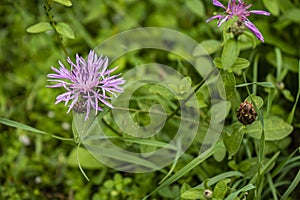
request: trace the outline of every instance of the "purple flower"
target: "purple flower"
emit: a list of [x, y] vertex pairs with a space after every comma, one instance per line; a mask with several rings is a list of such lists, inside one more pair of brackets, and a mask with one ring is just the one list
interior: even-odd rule
[[[59, 96], [57, 96], [55, 104], [59, 103], [64, 101], [69, 108], [67, 112], [68, 114], [72, 108], [76, 113], [86, 113], [85, 120], [87, 120], [92, 107], [95, 111], [96, 116], [97, 112], [104, 110], [98, 105], [101, 103], [109, 107], [114, 108], [108, 101], [111, 95], [116, 96], [115, 92], [116, 94], [124, 91], [119, 85], [126, 83], [123, 78], [119, 78], [120, 74], [111, 76], [111, 73], [116, 70], [116, 68], [109, 70], [107, 69], [108, 65], [108, 57], [102, 58], [102, 56], [98, 57], [92, 49], [89, 53], [87, 60], [83, 58], [76, 54], [76, 63], [73, 63], [69, 57], [67, 60], [71, 67], [70, 71], [59, 61], [60, 68], [59, 69], [51, 67], [55, 74], [48, 74], [47, 77], [52, 79], [47, 80], [51, 82], [56, 82], [56, 84], [46, 87], [55, 88], [62, 87], [67, 91]], [[71, 102], [68, 106], [69, 100]]]
[[247, 5], [243, 0], [238, 0], [238, 3], [236, 3], [236, 0], [229, 0], [228, 3], [227, 8], [221, 3], [217, 0], [213, 0], [213, 5], [220, 7], [226, 10], [226, 14], [224, 15], [222, 14], [218, 14], [208, 19], [206, 22], [208, 22], [214, 19], [218, 19], [218, 27], [219, 27], [226, 21], [234, 17], [237, 17], [239, 22], [240, 22], [245, 25], [248, 29], [254, 33], [257, 38], [263, 42], [264, 42], [264, 39], [262, 35], [255, 25], [246, 17], [249, 17], [252, 13], [255, 14], [264, 15], [268, 16], [271, 14], [269, 12], [258, 10], [247, 10], [253, 5], [251, 4]]

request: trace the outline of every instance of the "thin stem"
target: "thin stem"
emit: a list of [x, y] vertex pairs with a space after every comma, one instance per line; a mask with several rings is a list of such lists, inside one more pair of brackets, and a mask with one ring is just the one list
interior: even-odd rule
[[[256, 184], [255, 195], [255, 199], [260, 200], [261, 198], [261, 190], [262, 182], [264, 179], [262, 169], [261, 171], [262, 167], [263, 163], [262, 164], [264, 157], [265, 141], [264, 124], [264, 120], [263, 116], [261, 112], [258, 108], [255, 102], [252, 98], [248, 87], [246, 84], [246, 89], [255, 109], [258, 114], [259, 119], [262, 125], [262, 132], [259, 145], [258, 152], [258, 163], [259, 165], [257, 175]], [[245, 72], [243, 72], [243, 74], [244, 82], [247, 83]]]
[[[259, 55], [256, 55], [254, 60], [253, 71], [253, 83], [256, 83], [258, 79], [258, 65]], [[257, 85], [255, 84], [253, 84], [252, 87], [253, 94], [256, 95], [257, 93]]]
[[60, 35], [57, 31], [56, 26], [57, 22], [54, 20], [54, 16], [51, 12], [52, 7], [51, 6], [48, 0], [44, 0], [44, 4], [45, 4], [44, 8], [50, 24], [52, 27], [54, 31], [59, 45], [62, 49], [66, 57], [67, 56], [68, 58], [68, 54], [66, 48], [62, 42], [62, 39]]

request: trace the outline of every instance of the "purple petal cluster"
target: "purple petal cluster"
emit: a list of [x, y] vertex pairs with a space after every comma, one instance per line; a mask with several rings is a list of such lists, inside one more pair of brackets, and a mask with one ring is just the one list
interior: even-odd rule
[[218, 19], [218, 27], [219, 27], [225, 22], [234, 17], [238, 17], [238, 21], [240, 22], [256, 35], [256, 37], [264, 43], [264, 39], [262, 35], [255, 25], [247, 18], [252, 14], [256, 14], [269, 16], [270, 14], [271, 13], [265, 11], [259, 10], [247, 10], [253, 5], [251, 4], [247, 5], [243, 0], [238, 0], [236, 4], [236, 0], [229, 0], [228, 3], [227, 8], [221, 3], [217, 0], [213, 0], [213, 5], [220, 7], [224, 9], [225, 9], [226, 14], [218, 14], [208, 19], [206, 22], [208, 22], [214, 19]]
[[100, 106], [100, 103], [112, 108], [114, 107], [109, 102], [111, 95], [116, 96], [116, 93], [123, 92], [123, 89], [119, 86], [125, 83], [125, 79], [118, 77], [121, 75], [111, 75], [112, 72], [116, 70], [116, 68], [108, 70], [108, 57], [103, 58], [96, 55], [94, 51], [90, 51], [87, 60], [76, 54], [76, 63], [73, 63], [69, 57], [67, 60], [71, 67], [69, 71], [59, 60], [59, 69], [52, 67], [51, 68], [56, 73], [47, 75], [50, 82], [55, 82], [56, 84], [46, 87], [55, 88], [63, 87], [67, 92], [57, 96], [55, 104], [63, 102], [69, 107], [67, 114], [73, 109], [75, 112], [82, 113], [86, 113], [85, 120], [87, 120], [90, 113], [91, 109], [95, 109], [95, 114], [103, 110]]

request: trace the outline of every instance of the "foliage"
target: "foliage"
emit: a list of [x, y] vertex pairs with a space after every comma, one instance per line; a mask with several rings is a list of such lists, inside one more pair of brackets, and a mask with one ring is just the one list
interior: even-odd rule
[[[100, 1], [94, 0], [72, 1], [66, 0], [18, 1], [4, 0], [0, 8], [2, 14], [0, 35], [1, 39], [0, 58], [0, 182], [0, 199], [147, 199], [276, 199], [297, 199], [299, 195], [300, 172], [299, 167], [299, 121], [300, 115], [298, 104], [300, 94], [299, 29], [299, 20], [300, 2], [296, 0], [272, 0], [253, 1], [253, 9], [267, 10], [271, 13], [271, 17], [251, 16], [251, 20], [263, 34], [266, 43], [261, 43], [248, 30], [237, 39], [226, 31], [228, 27], [217, 28], [214, 22], [204, 22], [217, 11], [211, 1], [193, 0], [178, 0], [174, 1], [154, 0], [144, 1], [132, 0]], [[184, 153], [163, 169], [145, 173], [127, 173], [110, 168], [93, 157], [80, 142], [80, 134], [90, 131], [77, 124], [78, 118], [66, 114], [67, 109], [63, 104], [54, 105], [55, 99], [59, 92], [45, 87], [47, 74], [51, 72], [50, 66], [58, 67], [58, 59], [65, 63], [66, 56], [73, 57], [77, 52], [85, 56], [99, 43], [117, 33], [133, 28], [146, 27], [170, 28], [185, 34], [197, 41], [213, 58], [213, 63], [217, 66], [223, 81], [215, 87], [225, 104], [211, 104], [210, 93], [203, 80], [195, 71], [189, 63], [177, 55], [159, 50], [145, 49], [129, 53], [113, 62], [112, 67], [119, 65], [118, 72], [124, 73], [140, 64], [158, 62], [170, 66], [182, 74], [182, 78], [166, 88], [162, 85], [146, 85], [135, 91], [134, 96], [129, 105], [130, 116], [137, 125], [146, 126], [151, 123], [153, 104], [161, 104], [167, 114], [168, 119], [160, 135], [149, 138], [138, 139], [121, 131], [113, 121], [113, 115], [108, 109], [94, 120], [105, 126], [104, 131], [110, 138], [113, 144], [121, 148], [146, 154], [164, 146], [173, 138], [179, 121], [178, 104], [188, 99], [191, 91], [195, 91], [199, 107], [200, 125], [193, 143]], [[204, 138], [213, 116], [218, 118], [217, 113], [226, 105], [226, 119], [219, 117], [225, 124], [221, 136], [214, 146], [199, 153], [200, 146], [205, 145]], [[245, 99], [252, 102], [259, 118], [252, 124], [243, 126], [237, 119], [236, 111]], [[143, 160], [130, 160], [145, 166], [156, 168]], [[142, 72], [131, 77], [131, 81], [144, 76], [146, 72]], [[126, 159], [131, 159], [108, 151], [109, 156]], [[201, 56], [200, 46], [194, 49], [194, 56]], [[178, 148], [174, 145], [169, 147], [171, 151]], [[86, 181], [83, 172], [91, 181]], [[114, 109], [121, 112], [122, 107]], [[191, 130], [184, 130], [187, 135]], [[104, 145], [102, 151], [107, 150]]]

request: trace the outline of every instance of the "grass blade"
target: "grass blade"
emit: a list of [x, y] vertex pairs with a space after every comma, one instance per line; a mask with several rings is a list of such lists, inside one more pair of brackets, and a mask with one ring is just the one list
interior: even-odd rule
[[283, 200], [287, 199], [287, 198], [298, 185], [300, 181], [300, 170], [299, 170], [295, 178], [288, 188], [285, 192], [281, 198], [281, 200]]

